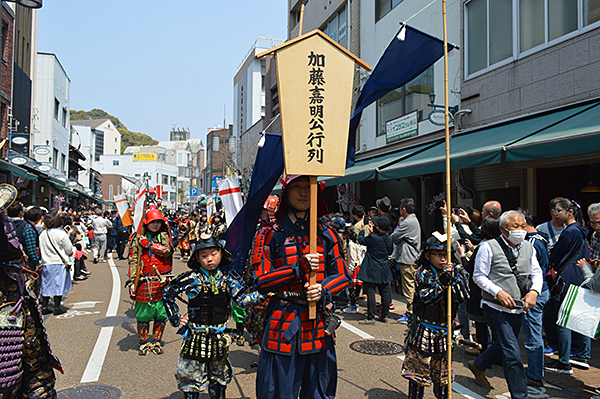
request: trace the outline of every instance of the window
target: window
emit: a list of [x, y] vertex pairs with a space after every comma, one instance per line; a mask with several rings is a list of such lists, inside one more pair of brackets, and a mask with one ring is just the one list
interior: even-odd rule
[[139, 174], [135, 174], [134, 176], [139, 178], [141, 175]]
[[167, 185], [169, 184], [169, 180], [168, 176], [163, 174], [162, 177], [162, 183], [163, 185]]
[[58, 149], [54, 148], [53, 151], [52, 164], [55, 169], [57, 169], [58, 161]]
[[62, 153], [60, 154], [61, 158], [60, 165], [60, 170], [63, 172], [67, 171], [66, 170], [66, 158], [65, 154]]
[[401, 0], [377, 0], [376, 3], [376, 21], [380, 20], [382, 18], [394, 8], [403, 1]]
[[176, 184], [176, 178], [175, 176], [171, 176], [170, 179], [170, 184], [173, 186], [177, 185]]
[[63, 127], [67, 128], [67, 108], [63, 107], [62, 110], [62, 123]]
[[54, 117], [58, 122], [59, 120], [60, 104], [59, 100], [55, 98], [54, 116]]
[[583, 25], [586, 26], [596, 22], [600, 21], [600, 0], [584, 0], [583, 7]]
[[113, 200], [113, 185], [109, 185], [109, 200]]
[[506, 40], [506, 32], [512, 32], [512, 17], [513, 13], [512, 0], [474, 0], [467, 4], [467, 22], [468, 26], [467, 39], [468, 51], [467, 49], [468, 67], [468, 73], [471, 74], [512, 56], [513, 55], [512, 40]]
[[119, 166], [119, 160], [113, 160], [112, 162], [113, 166]]
[[[465, 39], [467, 48], [466, 55], [466, 74], [470, 75], [489, 68], [500, 62], [518, 58], [520, 53], [540, 50], [566, 36], [570, 37], [587, 26], [600, 21], [600, 0], [470, 0], [465, 7]], [[513, 49], [513, 43], [518, 47]]]
[[5, 53], [6, 49], [8, 46], [8, 25], [6, 22], [2, 21], [2, 36], [1, 40], [2, 44], [2, 50], [1, 48], [2, 53], [1, 56], [3, 60], [5, 57]]
[[117, 138], [115, 136], [115, 143], [117, 143]]
[[386, 123], [391, 120], [417, 110], [419, 122], [426, 119], [426, 111], [429, 100], [429, 94], [434, 91], [434, 67], [432, 66], [420, 75], [402, 87], [388, 93], [377, 102], [377, 136], [385, 135], [386, 131]]
[[326, 23], [322, 30], [326, 34], [341, 45], [347, 45], [347, 19], [346, 6], [344, 5], [338, 12], [334, 13], [330, 20]]

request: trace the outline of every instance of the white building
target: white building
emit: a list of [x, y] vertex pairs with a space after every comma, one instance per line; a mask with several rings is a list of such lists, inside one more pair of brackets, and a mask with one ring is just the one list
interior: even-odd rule
[[234, 136], [239, 138], [245, 131], [251, 127], [265, 115], [265, 81], [266, 67], [264, 58], [256, 59], [256, 55], [278, 45], [282, 44], [284, 40], [258, 37], [238, 67], [234, 80]]
[[70, 129], [69, 124], [70, 78], [55, 54], [37, 52], [37, 67], [35, 83], [35, 107], [37, 111], [37, 120], [34, 121], [32, 138], [34, 149], [33, 153], [36, 161], [46, 163], [61, 174], [67, 175]]
[[104, 175], [113, 174], [125, 176], [137, 180], [142, 178], [147, 171], [149, 178], [148, 183], [151, 188], [159, 185], [163, 185], [163, 204], [171, 208], [177, 206], [177, 182], [178, 170], [176, 166], [171, 165], [158, 161], [133, 161], [133, 153], [119, 155], [104, 155], [100, 156], [100, 161], [96, 165], [97, 170]]
[[72, 145], [80, 151], [86, 158], [84, 161], [80, 161], [80, 165], [84, 168], [80, 170], [78, 176], [78, 183], [82, 185], [85, 190], [92, 189], [93, 191], [94, 172], [92, 171], [95, 164], [96, 142], [96, 134], [94, 129], [86, 125], [72, 125]]
[[117, 155], [121, 153], [121, 134], [109, 118], [102, 118], [104, 119], [81, 120], [75, 120], [71, 121], [71, 126], [89, 126], [95, 131], [96, 137], [96, 147], [94, 160], [99, 161], [101, 155]]

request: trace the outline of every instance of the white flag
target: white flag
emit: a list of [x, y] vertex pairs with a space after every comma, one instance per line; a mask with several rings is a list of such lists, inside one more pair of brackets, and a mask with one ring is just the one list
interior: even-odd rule
[[216, 206], [215, 208], [214, 198], [211, 196], [209, 196], [208, 199], [206, 206], [207, 212], [207, 220], [212, 223], [211, 218], [213, 213], [216, 212]]
[[144, 216], [144, 212], [146, 197], [146, 188], [144, 187], [143, 189], [136, 191], [136, 198], [134, 214], [133, 227], [137, 233], [142, 233], [142, 223]]
[[131, 213], [129, 209], [127, 200], [125, 194], [115, 195], [114, 198], [119, 215], [121, 218], [124, 226], [130, 226], [134, 223], [131, 217]]
[[242, 207], [243, 203], [241, 194], [241, 190], [239, 186], [239, 181], [237, 177], [230, 177], [222, 180], [219, 189], [219, 193], [225, 213], [226, 222], [228, 227]]

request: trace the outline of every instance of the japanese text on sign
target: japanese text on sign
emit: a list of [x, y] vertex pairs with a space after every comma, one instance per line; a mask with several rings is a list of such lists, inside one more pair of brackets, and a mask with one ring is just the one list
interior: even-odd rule
[[309, 132], [306, 141], [308, 162], [316, 161], [323, 164], [323, 141], [325, 138], [324, 115], [325, 87], [324, 89], [325, 81], [324, 73], [325, 67], [325, 55], [321, 54], [315, 54], [312, 50], [308, 56], [308, 66], [313, 68], [309, 70], [309, 78], [308, 83], [311, 87], [309, 89], [309, 109], [311, 118], [309, 122]]

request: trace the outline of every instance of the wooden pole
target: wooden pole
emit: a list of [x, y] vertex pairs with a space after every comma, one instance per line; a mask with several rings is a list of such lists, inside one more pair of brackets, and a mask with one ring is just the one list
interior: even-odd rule
[[[444, 104], [445, 120], [445, 140], [446, 174], [446, 204], [447, 248], [447, 262], [452, 262], [451, 235], [451, 230], [452, 226], [451, 219], [451, 192], [450, 169], [450, 147], [449, 124], [449, 107], [448, 103], [449, 99], [448, 86], [448, 61], [447, 38], [446, 1], [442, 0], [444, 48], [444, 96], [445, 100]], [[452, 327], [453, 322], [452, 317], [452, 290], [450, 286], [447, 289], [447, 362], [448, 374], [447, 391], [448, 399], [452, 399], [452, 338], [453, 334]]]
[[[318, 194], [318, 185], [317, 176], [310, 176], [310, 198], [309, 241], [309, 254], [317, 254], [317, 222], [318, 200], [317, 202]], [[316, 319], [316, 302], [309, 302], [309, 319], [313, 320]], [[313, 285], [316, 284], [316, 271], [311, 270], [309, 274], [309, 285]]]

